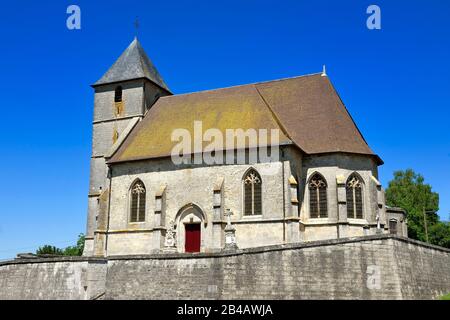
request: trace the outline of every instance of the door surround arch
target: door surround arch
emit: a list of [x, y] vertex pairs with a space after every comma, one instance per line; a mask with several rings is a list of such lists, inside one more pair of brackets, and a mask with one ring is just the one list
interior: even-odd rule
[[205, 247], [204, 243], [206, 234], [206, 228], [208, 223], [207, 218], [204, 212], [201, 207], [193, 203], [190, 203], [183, 206], [178, 212], [175, 218], [175, 227], [177, 231], [177, 247], [179, 252], [186, 252], [185, 248], [186, 244], [186, 225], [196, 224], [200, 225], [200, 248], [199, 252], [203, 252]]

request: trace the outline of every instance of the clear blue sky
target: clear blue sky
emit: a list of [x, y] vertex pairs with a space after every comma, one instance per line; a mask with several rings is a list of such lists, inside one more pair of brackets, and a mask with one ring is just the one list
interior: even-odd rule
[[[106, 1], [49, 1], [10, 1], [2, 3], [0, 25], [1, 50], [0, 55], [1, 130], [0, 134], [2, 179], [0, 186], [0, 259], [12, 257], [18, 252], [33, 252], [39, 244], [53, 244], [61, 247], [75, 243], [78, 233], [85, 232], [93, 101], [93, 91], [89, 85], [97, 81], [134, 38], [134, 17], [139, 16], [141, 26], [138, 37], [173, 93], [182, 93], [319, 72], [323, 64], [327, 64], [328, 74], [372, 149], [382, 157], [386, 164], [379, 168], [381, 181], [386, 186], [394, 170], [411, 168], [421, 173], [440, 195], [440, 217], [447, 220], [450, 212], [450, 44], [450, 1], [322, 1], [274, 1], [252, 0], [202, 1]], [[382, 12], [382, 31], [371, 31], [366, 28], [366, 8], [371, 4], [380, 5]], [[71, 4], [80, 5], [82, 13], [81, 31], [69, 31], [66, 27], [66, 7]]]

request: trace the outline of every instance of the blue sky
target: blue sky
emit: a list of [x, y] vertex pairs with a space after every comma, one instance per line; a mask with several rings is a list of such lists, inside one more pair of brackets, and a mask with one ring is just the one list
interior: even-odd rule
[[[324, 64], [333, 83], [372, 149], [386, 162], [380, 169], [380, 179], [386, 187], [394, 170], [410, 168], [421, 173], [440, 195], [440, 217], [447, 220], [450, 213], [450, 79], [450, 25], [448, 21], [450, 6], [449, 1], [347, 1], [266, 1], [262, 0], [192, 1], [80, 1], [48, 1], [9, 1], [2, 4], [0, 66], [1, 120], [0, 133], [2, 180], [0, 187], [0, 259], [14, 257], [16, 252], [32, 252], [37, 246], [48, 243], [63, 247], [75, 243], [78, 234], [85, 231], [93, 102], [93, 92], [89, 85], [97, 81], [132, 40], [135, 34], [133, 23], [137, 15], [140, 21], [139, 40], [173, 92], [182, 93], [319, 72]], [[382, 15], [382, 30], [366, 29], [366, 8], [371, 4], [380, 5]], [[81, 7], [81, 30], [67, 30], [66, 25], [66, 7], [75, 3]]]

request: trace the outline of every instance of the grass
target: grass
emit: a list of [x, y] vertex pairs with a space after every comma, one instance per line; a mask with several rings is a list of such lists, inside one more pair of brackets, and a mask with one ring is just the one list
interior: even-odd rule
[[450, 293], [449, 293], [445, 295], [440, 297], [441, 300], [450, 300]]

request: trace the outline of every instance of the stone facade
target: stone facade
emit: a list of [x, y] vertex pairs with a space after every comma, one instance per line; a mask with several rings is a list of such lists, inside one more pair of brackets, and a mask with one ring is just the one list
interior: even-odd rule
[[[359, 236], [376, 234], [377, 230], [377, 217], [379, 217], [380, 223], [378, 232], [384, 233], [388, 232], [388, 227], [383, 189], [378, 181], [378, 166], [372, 158], [359, 155], [333, 154], [318, 156], [308, 156], [304, 158], [302, 169], [302, 183], [300, 189], [302, 196], [300, 217], [305, 229], [305, 236], [302, 240], [317, 240]], [[309, 179], [314, 173], [318, 173], [324, 177], [328, 185], [327, 191], [328, 207], [328, 217], [324, 219], [311, 219], [309, 212], [309, 193], [307, 187]], [[363, 219], [352, 219], [347, 217], [346, 183], [352, 174], [357, 174], [363, 181], [362, 193], [363, 197]]]
[[386, 207], [386, 210], [388, 219], [387, 223], [389, 223], [389, 230], [391, 234], [395, 234], [395, 235], [407, 237], [408, 235], [408, 231], [406, 215], [405, 210], [404, 210], [400, 208]]
[[[95, 255], [149, 254], [163, 251], [166, 230], [170, 221], [175, 221], [177, 252], [184, 252], [184, 222], [201, 223], [201, 252], [219, 252], [224, 246], [226, 220], [223, 215], [225, 208], [233, 212], [232, 222], [235, 227], [238, 247], [244, 248], [330, 239], [389, 233], [389, 218], [384, 207], [384, 194], [376, 178], [377, 166], [370, 157], [340, 154], [304, 157], [292, 147], [283, 147], [280, 151], [280, 161], [250, 165], [174, 165], [170, 158], [131, 162], [111, 166], [110, 173], [111, 190], [105, 199], [105, 208], [99, 216], [99, 220], [104, 222], [96, 232], [98, 240], [95, 251]], [[258, 216], [243, 216], [243, 178], [250, 168], [259, 172], [262, 180], [262, 214]], [[310, 218], [308, 181], [314, 173], [320, 173], [328, 183], [327, 192], [328, 218]], [[347, 219], [345, 184], [349, 177], [356, 172], [363, 182], [363, 219]], [[138, 178], [146, 188], [145, 222], [130, 222], [130, 188]]]
[[230, 253], [169, 254], [121, 256], [106, 258], [88, 258], [22, 259], [0, 263], [0, 299], [292, 299], [436, 299], [450, 290], [450, 250], [391, 235], [377, 235], [357, 238], [321, 241], [246, 249]]
[[[108, 194], [108, 169], [106, 163], [106, 159], [123, 143], [124, 139], [129, 133], [139, 119], [143, 117], [146, 111], [156, 100], [160, 96], [167, 94], [167, 92], [153, 84], [150, 81], [143, 79], [124, 81], [118, 84], [107, 84], [95, 86], [93, 126], [92, 149], [92, 155], [91, 159], [87, 227], [86, 236], [85, 255], [94, 255], [94, 233], [98, 227], [97, 223], [100, 210], [100, 198], [103, 193]], [[119, 84], [122, 88], [122, 100], [119, 107], [115, 101], [115, 91]]]

